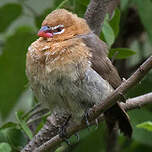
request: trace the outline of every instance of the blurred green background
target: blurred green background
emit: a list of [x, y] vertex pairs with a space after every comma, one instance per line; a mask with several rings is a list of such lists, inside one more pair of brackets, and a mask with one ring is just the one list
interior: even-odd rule
[[[31, 92], [25, 73], [25, 60], [28, 47], [33, 41], [37, 39], [37, 32], [41, 25], [41, 23], [46, 15], [56, 8], [65, 8], [83, 17], [84, 13], [90, 0], [15, 0], [1, 0], [0, 3], [0, 126], [2, 126], [0, 129], [0, 152], [19, 151], [27, 142], [26, 134], [30, 135], [30, 131], [25, 129], [28, 126], [20, 127], [24, 124], [23, 121], [18, 119], [21, 114], [14, 114], [17, 112], [22, 114], [32, 108], [35, 103], [32, 92]], [[121, 77], [128, 78], [148, 56], [152, 55], [152, 0], [121, 0], [119, 6], [115, 11], [112, 17], [106, 15], [100, 38], [106, 42], [109, 47], [109, 57], [113, 59], [115, 65], [119, 71]], [[148, 152], [152, 151], [152, 132], [135, 126], [143, 122], [151, 121], [144, 126], [152, 127], [151, 123], [152, 119], [152, 105], [149, 105], [129, 112], [134, 131], [131, 141], [120, 135], [118, 141], [117, 150], [121, 152], [134, 152], [136, 151], [141, 152], [145, 151]], [[78, 143], [72, 138], [73, 144], [72, 148], [68, 148], [64, 145], [57, 151], [65, 151], [65, 150], [78, 152], [85, 151], [90, 152], [94, 151], [99, 152], [105, 151], [106, 137], [106, 132], [104, 123], [102, 123], [97, 130], [93, 127], [89, 133], [88, 130], [81, 131], [80, 142]], [[152, 70], [146, 76], [140, 83], [129, 91], [126, 97], [127, 98], [138, 96], [152, 91]]]

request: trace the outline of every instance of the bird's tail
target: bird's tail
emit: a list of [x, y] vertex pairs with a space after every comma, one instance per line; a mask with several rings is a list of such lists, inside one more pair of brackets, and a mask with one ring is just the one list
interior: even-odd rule
[[129, 117], [127, 113], [125, 111], [118, 102], [117, 104], [116, 104], [109, 109], [104, 113], [106, 121], [109, 131], [109, 132], [113, 130], [115, 126], [116, 123], [118, 123], [119, 128], [122, 133], [126, 136], [130, 138], [131, 138], [132, 134], [132, 127], [130, 122]]

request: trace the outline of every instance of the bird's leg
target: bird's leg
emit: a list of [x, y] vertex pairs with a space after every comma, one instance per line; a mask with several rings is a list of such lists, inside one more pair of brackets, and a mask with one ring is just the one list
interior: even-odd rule
[[68, 123], [72, 116], [73, 115], [69, 115], [66, 119], [62, 126], [59, 128], [59, 134], [60, 138], [63, 138], [65, 142], [69, 145], [70, 145], [70, 143], [67, 136], [66, 135], [66, 130]]

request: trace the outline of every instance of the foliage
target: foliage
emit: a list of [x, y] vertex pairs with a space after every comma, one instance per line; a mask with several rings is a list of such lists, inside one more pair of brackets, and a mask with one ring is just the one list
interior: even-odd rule
[[151, 121], [147, 121], [145, 122], [144, 122], [140, 124], [137, 125], [137, 128], [143, 128], [147, 130], [148, 131], [152, 131], [152, 122]]
[[[1, 7], [0, 10], [0, 19], [1, 21], [0, 32], [4, 32], [9, 26], [9, 23], [10, 25], [12, 21], [13, 22], [16, 18], [20, 16], [22, 12], [22, 7], [18, 4], [12, 3], [8, 3], [10, 4], [7, 4]], [[6, 15], [3, 15], [4, 14]]]
[[0, 143], [0, 151], [3, 152], [11, 152], [11, 148], [9, 144], [7, 143]]
[[110, 49], [109, 52], [109, 58], [115, 57], [117, 59], [123, 59], [128, 58], [128, 57], [133, 55], [136, 54], [135, 52], [130, 49], [126, 48], [113, 48], [115, 49]]
[[136, 4], [134, 5], [137, 5], [138, 12], [142, 22], [148, 34], [149, 38], [152, 44], [152, 30], [151, 28], [152, 24], [151, 15], [152, 5], [152, 1], [150, 0], [146, 0], [141, 3], [139, 0], [135, 0], [132, 2]]
[[[28, 84], [25, 73], [25, 60], [28, 47], [37, 37], [36, 32], [40, 27], [45, 16], [53, 10], [59, 8], [65, 8], [77, 14], [82, 18], [90, 0], [45, 0], [50, 2], [50, 5], [40, 11], [36, 6], [40, 6], [44, 3], [40, 0], [34, 0], [37, 5], [32, 6], [30, 1], [26, 0], [21, 1], [8, 3], [7, 1], [3, 3], [0, 2], [0, 19], [1, 23], [0, 28], [0, 120], [1, 124], [0, 131], [0, 151], [10, 152], [11, 151], [15, 152], [20, 151], [25, 144], [33, 137], [33, 134], [28, 126], [28, 120], [32, 114], [30, 110], [36, 103], [28, 88]], [[150, 0], [141, 1], [137, 0], [121, 0], [120, 7], [116, 9], [112, 16], [107, 14], [105, 18], [100, 37], [103, 40], [107, 43], [109, 50], [109, 57], [116, 62], [120, 63], [128, 61], [125, 70], [130, 74], [132, 73], [131, 69], [135, 67], [151, 53], [152, 47], [152, 22], [151, 18], [152, 8], [152, 1]], [[121, 136], [119, 138], [119, 151], [127, 152], [142, 151], [152, 151], [152, 118], [152, 106], [149, 105], [141, 110], [134, 110], [129, 113], [132, 123], [134, 131], [132, 139], [128, 141], [125, 137]], [[94, 151], [98, 152], [105, 151], [106, 137], [106, 132], [105, 125], [100, 124], [98, 129], [91, 127], [89, 132], [87, 129], [80, 133], [80, 143], [73, 137], [70, 139], [72, 143], [73, 148], [68, 151]], [[151, 83], [152, 85], [152, 71], [144, 79], [142, 82], [128, 92], [127, 97], [134, 97], [152, 91]], [[127, 16], [132, 8], [140, 20], [140, 24], [144, 27], [143, 31], [136, 31], [139, 24], [131, 24], [136, 27], [133, 31], [129, 30], [133, 27], [128, 27], [128, 23], [137, 20], [129, 16]], [[45, 122], [47, 114], [43, 116], [42, 121], [38, 126], [36, 132], [42, 127]], [[60, 152], [69, 148], [63, 144], [57, 151]], [[32, 23], [25, 21], [21, 23], [26, 18], [32, 21]], [[30, 112], [25, 113], [28, 109]], [[15, 118], [15, 112], [16, 114], [16, 121]]]

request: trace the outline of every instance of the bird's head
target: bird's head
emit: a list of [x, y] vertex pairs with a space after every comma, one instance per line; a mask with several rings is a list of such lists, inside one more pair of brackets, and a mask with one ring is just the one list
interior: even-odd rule
[[90, 29], [85, 20], [79, 17], [75, 14], [73, 14], [70, 12], [64, 9], [58, 9], [52, 12], [47, 16], [46, 17], [42, 23], [42, 26], [38, 33], [38, 36], [48, 40], [49, 41], [61, 41], [72, 38], [74, 36], [81, 34], [86, 34], [90, 32]]

